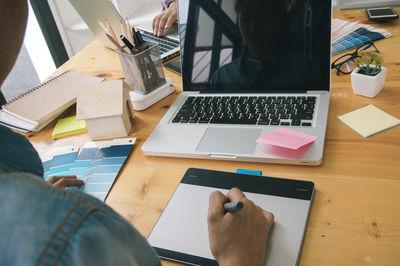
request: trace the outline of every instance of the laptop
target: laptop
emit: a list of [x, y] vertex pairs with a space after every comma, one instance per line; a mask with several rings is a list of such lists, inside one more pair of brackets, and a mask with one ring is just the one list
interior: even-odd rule
[[[79, 0], [69, 0], [72, 5], [96, 37], [103, 45], [112, 49], [116, 48], [105, 35], [106, 21], [107, 20], [117, 37], [125, 34], [121, 29], [121, 23], [126, 23], [114, 5], [110, 0], [87, 0], [83, 1]], [[161, 60], [164, 62], [178, 55], [180, 51], [179, 46], [179, 35], [177, 30], [177, 26], [171, 28], [167, 33], [168, 34], [160, 38], [153, 35], [152, 30], [152, 23], [148, 22], [138, 27], [144, 40], [159, 44]], [[120, 42], [122, 46], [124, 44]]]
[[[181, 49], [183, 92], [178, 97], [146, 141], [142, 146], [142, 150], [145, 155], [178, 157], [308, 165], [319, 165], [322, 161], [330, 95], [331, 21], [332, 12], [331, 1], [303, 0], [289, 1], [269, 0], [267, 5], [264, 0], [213, 2], [215, 1], [179, 1], [179, 26], [186, 29], [181, 36]], [[274, 130], [281, 127], [318, 137], [315, 142], [297, 150], [293, 150], [255, 142], [261, 136]]]
[[307, 181], [295, 180], [233, 173], [202, 169], [189, 168], [183, 177], [148, 237], [149, 243], [153, 246], [160, 257], [192, 265], [218, 265], [211, 252], [209, 243], [207, 225], [207, 216], [210, 193], [217, 190], [225, 194], [233, 187], [239, 187], [248, 198], [263, 209], [274, 213], [274, 222], [270, 231], [265, 258], [264, 266], [297, 265], [299, 260], [303, 240], [314, 192], [314, 183]]
[[146, 42], [158, 43], [160, 48], [161, 58], [162, 62], [166, 62], [173, 58], [178, 56], [180, 53], [178, 27], [177, 23], [167, 30], [165, 30], [163, 36], [159, 37], [155, 36], [152, 31], [152, 22], [146, 22], [141, 24], [137, 28], [137, 30], [140, 31], [143, 38]]

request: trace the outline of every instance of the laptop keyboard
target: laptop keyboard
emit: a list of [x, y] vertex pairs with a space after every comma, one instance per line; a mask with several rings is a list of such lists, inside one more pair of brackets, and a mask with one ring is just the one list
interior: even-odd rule
[[159, 46], [161, 54], [165, 53], [179, 47], [179, 41], [170, 38], [164, 37], [166, 36], [158, 37], [154, 36], [152, 33], [144, 31], [140, 31], [141, 34], [144, 41], [159, 43]]
[[230, 124], [292, 126], [312, 126], [317, 96], [251, 96], [250, 97], [244, 96], [192, 96], [187, 98], [185, 102], [174, 117], [171, 123], [188, 123], [211, 124]]

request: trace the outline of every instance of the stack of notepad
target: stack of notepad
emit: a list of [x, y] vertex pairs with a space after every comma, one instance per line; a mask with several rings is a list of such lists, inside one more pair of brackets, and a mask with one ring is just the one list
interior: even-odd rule
[[0, 124], [25, 132], [33, 131], [35, 132], [39, 131], [56, 118], [69, 107], [76, 103], [77, 92], [77, 88], [82, 85], [89, 84], [89, 85], [99, 83], [104, 79], [95, 77], [88, 76], [78, 72], [71, 71], [67, 71], [49, 80], [30, 90], [26, 93], [10, 101], [6, 104], [2, 106], [2, 110], [0, 110]]
[[377, 29], [369, 25], [356, 22], [351, 22], [343, 20], [337, 19], [332, 19], [332, 55], [334, 55], [351, 49], [359, 46], [363, 44], [371, 41], [375, 41], [381, 39], [391, 36], [391, 33], [385, 30], [381, 29]]

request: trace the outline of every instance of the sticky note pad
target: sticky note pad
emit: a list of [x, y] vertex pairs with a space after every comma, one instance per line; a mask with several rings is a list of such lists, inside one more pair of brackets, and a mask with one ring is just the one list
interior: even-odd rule
[[318, 137], [314, 136], [295, 131], [279, 127], [274, 131], [261, 136], [257, 140], [257, 142], [262, 143], [283, 147], [291, 149], [296, 150], [310, 143], [314, 142]]
[[364, 137], [368, 137], [372, 135], [395, 126], [400, 124], [400, 120], [394, 117], [379, 109], [373, 105], [369, 105], [364, 107], [340, 116], [337, 118], [354, 130], [359, 134]]
[[86, 132], [87, 130], [84, 120], [76, 120], [76, 116], [73, 116], [65, 118], [58, 120], [58, 121], [52, 133], [53, 140], [54, 139], [59, 138], [79, 133]]

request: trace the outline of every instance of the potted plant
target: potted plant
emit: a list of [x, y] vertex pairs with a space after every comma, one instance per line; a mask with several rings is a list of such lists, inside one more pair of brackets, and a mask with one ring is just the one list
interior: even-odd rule
[[368, 97], [375, 97], [382, 89], [386, 78], [387, 68], [382, 66], [383, 58], [380, 54], [374, 52], [358, 51], [358, 57], [354, 59], [357, 68], [352, 71], [351, 75], [351, 79], [353, 91], [356, 94]]

